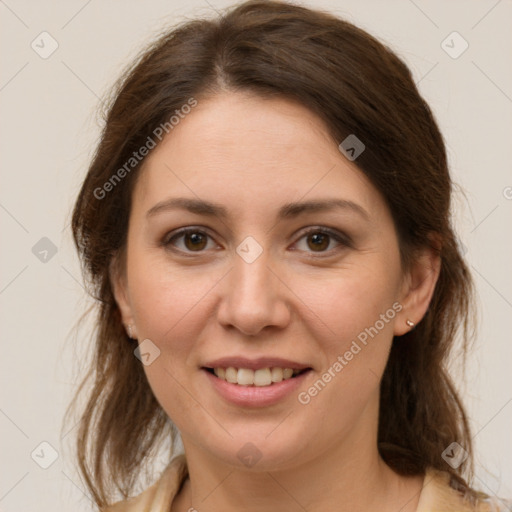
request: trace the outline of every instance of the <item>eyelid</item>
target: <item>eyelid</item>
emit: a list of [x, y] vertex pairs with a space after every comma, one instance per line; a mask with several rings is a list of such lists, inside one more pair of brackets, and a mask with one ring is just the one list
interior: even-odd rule
[[304, 237], [311, 233], [320, 233], [325, 234], [329, 236], [337, 242], [339, 246], [333, 249], [326, 251], [315, 252], [313, 251], [309, 252], [310, 255], [320, 257], [324, 256], [326, 257], [331, 255], [341, 246], [353, 248], [353, 244], [351, 238], [343, 232], [336, 229], [325, 226], [311, 226], [302, 232], [296, 243]]
[[[320, 233], [328, 235], [340, 245], [335, 248], [315, 253], [314, 251], [306, 251], [310, 256], [317, 257], [325, 257], [330, 256], [341, 247], [353, 247], [351, 238], [343, 232], [336, 229], [325, 226], [318, 225], [316, 226], [310, 226], [301, 230], [294, 244], [295, 244], [311, 233]], [[172, 247], [171, 241], [179, 238], [189, 233], [200, 233], [215, 241], [214, 237], [209, 234], [209, 229], [202, 226], [187, 226], [165, 235], [161, 243], [167, 249], [184, 255], [193, 256], [195, 252], [197, 255], [207, 252], [206, 250], [198, 251], [185, 251]]]
[[[174, 252], [176, 252], [182, 255], [190, 256], [194, 255], [195, 251], [185, 251], [176, 248], [172, 246], [171, 241], [178, 239], [189, 233], [200, 233], [206, 236], [212, 240], [214, 240], [213, 236], [209, 234], [208, 229], [202, 226], [187, 226], [166, 234], [163, 238], [161, 244], [165, 248]], [[206, 253], [205, 249], [202, 251], [197, 251], [196, 254]]]

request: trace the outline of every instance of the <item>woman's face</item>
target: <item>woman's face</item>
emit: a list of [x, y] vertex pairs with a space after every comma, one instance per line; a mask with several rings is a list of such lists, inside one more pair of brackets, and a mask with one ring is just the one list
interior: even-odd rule
[[[393, 336], [405, 333], [407, 317], [417, 322], [424, 312], [411, 297], [411, 279], [402, 273], [397, 237], [390, 212], [382, 196], [353, 162], [349, 161], [327, 135], [322, 122], [307, 109], [285, 99], [264, 99], [237, 93], [226, 93], [199, 103], [148, 156], [134, 191], [129, 223], [126, 272], [121, 279], [114, 278], [116, 297], [126, 324], [131, 323], [138, 338], [147, 377], [156, 398], [180, 430], [186, 450], [192, 446], [225, 463], [250, 467], [248, 460], [257, 461], [258, 468], [288, 467], [332, 450], [350, 440], [375, 439], [378, 416], [379, 383], [387, 360]], [[258, 386], [229, 383], [212, 374], [206, 367], [244, 368], [226, 371], [230, 378], [256, 379]], [[310, 369], [296, 377], [269, 384], [269, 379], [287, 377], [289, 372], [271, 368]], [[216, 212], [201, 203], [215, 203]], [[184, 228], [191, 230], [187, 235], [178, 233]], [[226, 358], [240, 358], [232, 361], [215, 361]], [[182, 206], [170, 204], [180, 198]]]

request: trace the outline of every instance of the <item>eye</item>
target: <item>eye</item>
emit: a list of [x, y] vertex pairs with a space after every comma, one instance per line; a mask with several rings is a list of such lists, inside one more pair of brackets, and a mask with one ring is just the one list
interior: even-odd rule
[[[314, 227], [307, 230], [299, 240], [300, 241], [305, 239], [307, 250], [312, 248], [312, 253], [320, 253], [331, 252], [334, 250], [345, 247], [350, 247], [351, 245], [349, 238], [343, 234], [328, 228]], [[334, 239], [338, 246], [334, 248], [328, 249]]]
[[170, 246], [177, 247], [176, 241], [180, 239], [183, 241], [185, 248], [178, 247], [178, 250], [182, 252], [202, 252], [206, 247], [208, 242], [208, 238], [212, 238], [206, 233], [196, 228], [186, 228], [179, 231], [173, 235], [164, 239], [163, 245], [170, 248]]
[[[299, 249], [307, 252], [318, 253], [322, 253], [331, 252], [337, 249], [351, 246], [350, 239], [345, 235], [337, 231], [323, 227], [312, 227], [303, 234], [295, 245], [304, 239], [306, 240], [306, 249]], [[208, 239], [214, 240], [206, 232], [194, 227], [189, 227], [180, 230], [163, 240], [162, 244], [172, 250], [176, 249], [182, 253], [199, 253], [211, 247], [208, 247]], [[338, 245], [338, 247], [328, 249], [333, 239]], [[182, 241], [181, 248], [177, 241]]]

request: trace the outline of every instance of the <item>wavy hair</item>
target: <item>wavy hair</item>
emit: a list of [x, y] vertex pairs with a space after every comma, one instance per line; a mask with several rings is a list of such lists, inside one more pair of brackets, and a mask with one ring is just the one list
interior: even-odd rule
[[[115, 492], [127, 497], [133, 492], [137, 475], [164, 440], [171, 440], [170, 457], [174, 453], [177, 430], [153, 395], [139, 360], [133, 355], [134, 344], [126, 335], [109, 277], [110, 265], [125, 250], [132, 191], [143, 159], [115, 185], [104, 200], [97, 193], [146, 141], [149, 135], [192, 98], [203, 99], [224, 91], [247, 91], [266, 97], [283, 97], [296, 100], [322, 119], [336, 145], [353, 133], [367, 145], [356, 164], [385, 198], [396, 226], [404, 268], [413, 260], [416, 249], [431, 245], [432, 233], [440, 243], [440, 273], [427, 314], [413, 331], [394, 339], [381, 384], [378, 446], [383, 459], [400, 475], [422, 475], [428, 467], [448, 471], [469, 496], [475, 496], [469, 484], [473, 470], [471, 437], [466, 413], [446, 367], [454, 344], [460, 340], [463, 355], [469, 347], [474, 296], [471, 277], [458, 246], [451, 219], [452, 184], [444, 141], [432, 112], [420, 94], [408, 67], [392, 50], [360, 28], [329, 13], [279, 1], [248, 1], [231, 8], [214, 19], [193, 19], [168, 30], [140, 54], [112, 90], [104, 117], [104, 125], [98, 146], [76, 200], [72, 216], [72, 232], [90, 294], [97, 300], [93, 352], [88, 372], [76, 396], [89, 384], [86, 403], [81, 413], [76, 445], [80, 470], [98, 506], [110, 504]], [[451, 468], [441, 454], [455, 440], [470, 454], [461, 467]]]

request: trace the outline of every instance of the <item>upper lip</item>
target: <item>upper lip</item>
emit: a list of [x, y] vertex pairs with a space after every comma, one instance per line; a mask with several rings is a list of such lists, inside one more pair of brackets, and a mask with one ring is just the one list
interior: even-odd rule
[[234, 357], [225, 357], [206, 362], [202, 367], [211, 368], [226, 368], [230, 367], [251, 369], [255, 370], [265, 368], [279, 367], [280, 368], [302, 369], [311, 368], [309, 364], [302, 363], [277, 357], [261, 357], [254, 359], [249, 359], [245, 357], [236, 356]]

